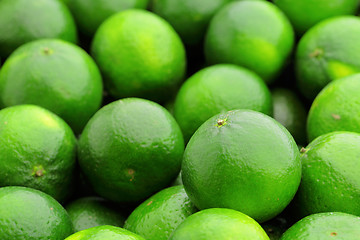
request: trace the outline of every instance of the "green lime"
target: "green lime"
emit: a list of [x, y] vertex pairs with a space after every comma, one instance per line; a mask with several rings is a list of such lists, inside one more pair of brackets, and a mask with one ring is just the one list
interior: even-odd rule
[[131, 97], [141, 97], [159, 101], [168, 99], [177, 88], [184, 76], [186, 67], [185, 51], [182, 43], [179, 37], [172, 27], [164, 20], [155, 14], [142, 10], [137, 10], [134, 9], [121, 12], [114, 15], [105, 21], [99, 28], [95, 35], [92, 45], [92, 53], [103, 74], [107, 89], [112, 96], [116, 98]]
[[65, 209], [54, 199], [50, 196], [44, 193], [34, 189], [22, 187], [2, 187], [0, 190], [0, 239], [5, 240], [49, 240], [62, 240], [73, 233], [73, 229], [71, 221]]
[[6, 57], [12, 53], [16, 48], [28, 42], [42, 38], [57, 38], [72, 42], [77, 42], [76, 26], [70, 12], [63, 2], [56, 0], [38, 0], [34, 1], [24, 0], [0, 0], [0, 57]]
[[185, 151], [182, 166], [182, 177], [185, 189], [189, 197], [199, 209], [219, 207], [234, 209], [244, 213], [258, 221], [263, 222], [276, 216], [288, 205], [297, 191], [301, 177], [301, 165], [299, 153], [296, 143], [288, 131], [279, 123], [272, 118], [264, 114], [249, 110], [236, 110], [223, 114], [216, 115], [208, 120], [198, 129], [190, 140]]
[[291, 22], [294, 27], [295, 31], [300, 35], [304, 33], [313, 26], [319, 22], [323, 20], [337, 16], [344, 15], [356, 15], [359, 4], [359, 0], [337, 0], [333, 1], [325, 0], [296, 0], [298, 1], [290, 0], [273, 0], [274, 3], [284, 12]]
[[295, 93], [287, 89], [281, 88], [277, 88], [272, 91], [273, 109], [273, 115], [274, 119], [281, 123], [292, 135], [298, 144], [304, 144], [307, 142], [306, 133], [306, 124], [307, 112], [303, 104], [300, 100]]
[[209, 209], [198, 212], [189, 217], [177, 228], [169, 239], [170, 240], [210, 240], [222, 240], [226, 239], [231, 240], [240, 240], [244, 239], [259, 240], [269, 240], [269, 238], [259, 224], [254, 220], [248, 216], [240, 212], [234, 210], [221, 208], [212, 208], [214, 209]]
[[95, 63], [87, 53], [79, 47], [61, 40], [51, 39], [44, 39], [28, 43], [17, 49], [6, 61], [0, 72], [0, 107], [5, 107], [22, 104], [33, 104], [41, 106], [52, 111], [61, 117], [73, 128], [76, 133], [80, 133], [83, 128], [92, 115], [97, 111], [100, 106], [102, 99], [102, 80], [100, 72]]
[[358, 43], [360, 40], [360, 18], [353, 16], [342, 16], [323, 21], [312, 28], [302, 37], [298, 45], [296, 55], [296, 67], [297, 82], [300, 90], [305, 97], [312, 99], [331, 81], [360, 72], [360, 47]]
[[336, 212], [330, 212], [326, 213], [313, 214], [303, 219], [298, 222], [285, 232], [281, 239], [282, 240], [293, 240], [297, 239], [306, 240], [331, 240], [335, 239], [344, 240], [352, 240], [359, 239], [360, 233], [360, 217], [344, 213]]
[[70, 203], [65, 207], [70, 217], [74, 227], [75, 232], [81, 231], [86, 229], [98, 226], [107, 225], [122, 227], [125, 221], [126, 217], [120, 213], [118, 208], [117, 208], [110, 202], [104, 199], [97, 197], [85, 197], [76, 200]]
[[135, 98], [128, 98], [110, 103], [98, 111], [87, 124], [79, 140], [79, 160], [80, 166], [85, 176], [98, 194], [113, 201], [122, 202], [135, 202], [144, 200], [156, 192], [169, 185], [179, 172], [184, 148], [183, 138], [180, 129], [175, 120], [167, 110], [156, 103], [147, 100]]
[[360, 132], [360, 74], [356, 74], [333, 82], [321, 91], [314, 101], [309, 112], [307, 123], [307, 131], [309, 142], [319, 136], [330, 132], [339, 131], [345, 131]]
[[203, 40], [206, 30], [211, 19], [218, 10], [223, 6], [233, 0], [153, 0], [152, 11], [162, 17], [170, 23], [182, 38], [185, 44], [192, 45], [199, 45]]
[[133, 211], [126, 221], [124, 228], [141, 236], [148, 240], [167, 240], [175, 229], [189, 216], [196, 212], [197, 210], [186, 194], [183, 186], [176, 186], [167, 188], [157, 193], [145, 201]]
[[182, 179], [181, 172], [180, 172], [176, 179], [172, 182], [171, 186], [174, 186], [183, 185]]
[[79, 27], [79, 30], [84, 34], [90, 37], [94, 35], [97, 29], [100, 25], [103, 22], [109, 17], [114, 14], [121, 11], [132, 8], [146, 8], [148, 4], [148, 0], [90, 0], [92, 1], [84, 0], [72, 0], [68, 1], [68, 5], [71, 11], [74, 16], [75, 20]]
[[73, 177], [74, 177], [76, 148], [76, 139], [70, 127], [60, 118], [47, 110], [37, 106], [31, 105], [20, 105], [3, 109], [0, 112], [0, 186], [24, 186], [34, 188], [42, 191], [50, 195], [59, 201], [65, 200], [71, 193]]
[[207, 61], [212, 64], [221, 63], [233, 63], [248, 68], [258, 74], [268, 83], [272, 82], [277, 75], [279, 74], [292, 50], [294, 43], [294, 33], [290, 23], [282, 12], [274, 4], [264, 1], [236, 1], [225, 6], [217, 13], [211, 21], [208, 29], [205, 41], [205, 53]]
[[145, 240], [145, 239], [131, 232], [121, 228], [113, 226], [109, 226], [105, 225], [104, 226], [100, 226], [87, 229], [76, 233], [72, 235], [65, 239], [66, 240]]
[[225, 64], [221, 64], [206, 68], [196, 73], [185, 82], [178, 93], [175, 101], [174, 110], [174, 116], [183, 132], [185, 141], [188, 141], [197, 129], [207, 120], [214, 115], [236, 109], [249, 109], [261, 112], [266, 114], [271, 115], [272, 111], [272, 106], [271, 93], [262, 79], [251, 71], [235, 65]]
[[334, 132], [320, 136], [313, 141], [307, 147], [302, 149], [302, 153], [301, 157], [302, 163], [302, 179], [295, 201], [298, 210], [303, 216], [315, 213], [332, 211], [350, 213], [348, 214], [360, 215], [360, 179], [357, 177], [360, 170], [360, 163], [358, 158], [360, 155], [360, 134], [349, 132]]

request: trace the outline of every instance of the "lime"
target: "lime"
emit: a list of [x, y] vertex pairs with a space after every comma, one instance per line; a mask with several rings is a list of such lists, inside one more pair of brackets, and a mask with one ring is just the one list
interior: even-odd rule
[[360, 217], [344, 213], [336, 212], [330, 212], [326, 213], [313, 214], [303, 219], [298, 222], [285, 232], [285, 233], [281, 238], [281, 240], [292, 240], [296, 239], [307, 240], [331, 240], [335, 239], [344, 240], [354, 240], [359, 238], [360, 234]]
[[197, 210], [186, 194], [183, 186], [177, 186], [173, 187], [167, 188], [155, 194], [144, 202], [133, 211], [126, 221], [124, 228], [141, 236], [148, 240], [167, 240], [175, 229], [189, 216], [196, 212]]
[[29, 105], [21, 105], [2, 109], [0, 113], [0, 186], [24, 186], [34, 188], [42, 191], [50, 195], [59, 201], [65, 200], [71, 193], [73, 179], [75, 167], [76, 139], [69, 126], [60, 118], [47, 110], [37, 106]]
[[227, 3], [233, 0], [154, 0], [153, 3], [152, 10], [157, 14], [162, 17], [170, 23], [182, 38], [185, 44], [192, 45], [199, 45], [203, 40], [206, 30], [211, 19], [218, 10]]
[[360, 134], [349, 132], [333, 132], [321, 136], [312, 141], [306, 148], [302, 149], [302, 180], [296, 198], [297, 208], [302, 216], [322, 212], [338, 211], [356, 215], [360, 215], [360, 179], [357, 177], [360, 170], [360, 163], [358, 157], [360, 154]]
[[79, 30], [84, 34], [90, 37], [92, 37], [102, 22], [112, 15], [118, 12], [131, 8], [146, 8], [149, 0], [94, 0], [90, 1], [86, 0], [72, 0], [68, 1], [68, 5], [71, 11], [74, 16], [75, 20], [79, 27]]
[[360, 132], [360, 73], [331, 83], [325, 88], [321, 92], [316, 98], [313, 103], [310, 110], [307, 121], [307, 129], [308, 139], [311, 141], [319, 136], [330, 132], [339, 131], [345, 131]]
[[269, 238], [259, 224], [254, 220], [248, 216], [240, 212], [229, 209], [214, 208], [210, 209], [204, 210], [194, 214], [186, 219], [175, 231], [169, 240], [187, 240], [191, 239], [202, 240], [225, 240], [223, 239], [236, 240], [248, 239], [255, 240], [269, 240]]
[[273, 112], [274, 119], [281, 123], [292, 135], [298, 144], [303, 144], [307, 142], [306, 135], [306, 122], [307, 112], [303, 104], [300, 100], [295, 93], [290, 90], [282, 88], [277, 88], [272, 91], [272, 95], [273, 105], [274, 109]]
[[104, 199], [97, 197], [85, 197], [76, 200], [70, 203], [65, 207], [70, 217], [74, 227], [75, 232], [98, 226], [107, 225], [122, 227], [124, 223], [126, 217], [118, 211], [120, 211], [108, 201]]
[[268, 83], [273, 81], [283, 67], [292, 50], [294, 43], [294, 33], [290, 23], [282, 12], [274, 4], [264, 1], [236, 1], [225, 6], [217, 13], [211, 21], [208, 29], [205, 41], [205, 53], [207, 61], [212, 64], [221, 63], [231, 63], [246, 67], [258, 74]]
[[77, 36], [75, 23], [70, 12], [63, 2], [56, 0], [38, 0], [34, 1], [24, 0], [0, 0], [0, 57], [6, 57], [18, 47], [27, 42], [42, 38], [57, 38], [72, 42], [77, 42]]
[[133, 98], [128, 98], [110, 103], [98, 111], [87, 124], [79, 140], [79, 163], [84, 174], [96, 192], [104, 197], [117, 202], [135, 202], [144, 200], [156, 192], [169, 185], [179, 172], [184, 148], [183, 138], [180, 129], [172, 115], [164, 108], [157, 104], [148, 100]]
[[249, 110], [237, 110], [222, 114], [216, 115], [208, 120], [198, 129], [190, 140], [185, 151], [182, 166], [182, 177], [185, 189], [189, 197], [199, 209], [218, 207], [234, 209], [240, 211], [261, 222], [271, 219], [281, 212], [290, 203], [298, 188], [301, 177], [301, 165], [299, 153], [296, 143], [288, 131], [279, 123], [270, 117], [261, 113]]
[[0, 72], [0, 106], [5, 107], [22, 104], [32, 104], [39, 105], [54, 112], [61, 117], [73, 128], [76, 133], [80, 133], [83, 128], [89, 119], [97, 110], [100, 106], [102, 98], [102, 79], [99, 71], [95, 63], [85, 51], [75, 45], [61, 40], [51, 39], [44, 39], [28, 43], [17, 49], [6, 61]]
[[333, 1], [325, 0], [296, 0], [298, 1], [290, 0], [272, 0], [288, 17], [297, 33], [301, 35], [317, 23], [325, 19], [337, 16], [344, 15], [355, 15], [357, 11], [359, 4], [359, 0], [337, 0]]
[[360, 47], [358, 43], [360, 40], [360, 18], [353, 16], [342, 16], [323, 21], [312, 28], [302, 37], [298, 45], [296, 55], [296, 68], [297, 82], [300, 90], [305, 97], [312, 99], [331, 81], [360, 72]]
[[112, 96], [116, 98], [131, 97], [141, 97], [159, 101], [168, 99], [181, 82], [185, 73], [186, 64], [184, 47], [179, 37], [170, 25], [164, 20], [152, 13], [142, 10], [133, 10], [135, 9], [121, 12], [114, 15], [104, 22], [99, 28], [95, 35], [92, 45], [92, 54], [97, 62], [103, 74], [107, 89]]
[[55, 199], [44, 193], [34, 189], [22, 187], [2, 187], [0, 190], [0, 239], [5, 240], [49, 240], [62, 240], [73, 233], [72, 223], [66, 211]]
[[207, 120], [214, 115], [236, 109], [249, 109], [261, 112], [270, 115], [272, 112], [272, 106], [271, 93], [261, 78], [251, 71], [235, 65], [225, 64], [221, 64], [206, 68], [196, 73], [185, 82], [178, 93], [175, 101], [174, 110], [174, 115], [183, 132], [185, 141], [188, 141], [195, 131]]
[[117, 227], [104, 225], [105, 226], [100, 226], [87, 229], [76, 233], [72, 235], [65, 239], [66, 240], [145, 240], [145, 239], [131, 232], [121, 228]]

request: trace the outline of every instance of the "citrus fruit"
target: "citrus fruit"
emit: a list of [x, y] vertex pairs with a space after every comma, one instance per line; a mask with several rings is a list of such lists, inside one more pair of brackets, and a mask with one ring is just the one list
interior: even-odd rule
[[236, 109], [249, 109], [261, 112], [270, 115], [272, 112], [272, 105], [271, 94], [266, 85], [260, 77], [251, 71], [235, 65], [227, 64], [219, 64], [203, 69], [196, 73], [187, 80], [180, 89], [175, 100], [174, 111], [174, 116], [182, 130], [185, 141], [188, 141], [195, 131], [209, 118], [216, 114]]
[[95, 35], [92, 45], [91, 51], [103, 74], [107, 89], [112, 96], [116, 98], [131, 97], [140, 97], [158, 101], [167, 99], [178, 86], [181, 82], [185, 73], [186, 64], [184, 47], [178, 35], [169, 24], [158, 16], [144, 10], [133, 9], [121, 12], [114, 15], [105, 21], [99, 28]]
[[70, 12], [63, 2], [56, 0], [38, 0], [34, 1], [24, 0], [1, 0], [0, 5], [0, 57], [6, 57], [18, 47], [27, 42], [42, 38], [57, 38], [72, 42], [77, 42], [76, 26]]
[[314, 101], [310, 109], [307, 121], [307, 132], [309, 141], [311, 141], [317, 137], [324, 134], [335, 131], [345, 131], [360, 132], [360, 97], [359, 93], [360, 89], [360, 73], [331, 83], [325, 88], [321, 92]]
[[79, 47], [61, 40], [51, 39], [44, 39], [31, 42], [24, 45], [17, 49], [6, 61], [0, 72], [0, 106], [5, 107], [22, 104], [32, 104], [39, 105], [54, 112], [61, 117], [73, 128], [76, 133], [80, 133], [83, 128], [89, 119], [97, 110], [100, 106], [102, 98], [102, 80], [100, 72], [95, 63], [87, 53]]
[[192, 45], [199, 45], [203, 40], [206, 30], [211, 19], [218, 10], [227, 3], [231, 2], [231, 0], [153, 0], [152, 11], [162, 17], [170, 23], [182, 38], [185, 44]]
[[181, 172], [180, 172], [176, 179], [172, 182], [171, 186], [174, 186], [183, 185], [182, 179]]
[[71, 221], [65, 209], [54, 199], [50, 196], [40, 191], [34, 189], [22, 187], [2, 187], [0, 190], [0, 239], [5, 240], [49, 240], [62, 240], [73, 233], [73, 229]]
[[222, 63], [233, 63], [247, 68], [254, 71], [268, 83], [272, 82], [283, 67], [292, 50], [294, 43], [294, 33], [290, 23], [282, 12], [274, 4], [264, 1], [236, 1], [223, 7], [214, 17], [211, 21], [205, 39], [205, 53], [207, 61], [211, 64]]
[[320, 136], [313, 141], [304, 149], [302, 149], [301, 160], [302, 158], [302, 180], [296, 198], [297, 208], [301, 215], [307, 215], [315, 213], [333, 211], [350, 213], [348, 214], [360, 215], [360, 181], [357, 174], [360, 170], [360, 162], [358, 158], [360, 155], [360, 134], [349, 132], [333, 132]]
[[333, 1], [323, 0], [299, 0], [295, 1], [291, 0], [273, 0], [274, 3], [284, 12], [291, 22], [296, 32], [300, 35], [304, 33], [314, 25], [319, 22], [325, 19], [337, 16], [344, 15], [355, 15], [357, 11], [359, 5], [359, 1], [355, 0], [337, 0]]
[[126, 218], [123, 214], [121, 214], [117, 208], [107, 200], [97, 197], [85, 197], [76, 200], [70, 203], [65, 207], [70, 217], [74, 227], [74, 231], [77, 232], [86, 229], [98, 226], [107, 225], [122, 227]]
[[121, 228], [113, 226], [110, 226], [104, 225], [83, 230], [72, 235], [65, 239], [66, 240], [145, 240], [145, 239], [131, 232]]
[[296, 239], [307, 240], [330, 240], [334, 239], [349, 240], [358, 239], [360, 235], [360, 217], [344, 213], [336, 212], [330, 212], [326, 213], [313, 214], [303, 219], [298, 222], [285, 232], [281, 239], [282, 240], [292, 240]]
[[295, 93], [290, 90], [283, 88], [277, 88], [272, 91], [273, 109], [273, 115], [274, 119], [281, 123], [292, 135], [298, 144], [303, 144], [307, 142], [306, 133], [306, 122], [307, 112], [303, 104], [300, 100]]
[[102, 22], [112, 15], [118, 12], [131, 8], [146, 8], [149, 0], [94, 0], [90, 1], [84, 0], [72, 0], [68, 1], [68, 5], [79, 27], [79, 31], [88, 36], [92, 37]]
[[224, 240], [222, 239], [235, 240], [249, 239], [256, 240], [269, 240], [269, 238], [259, 224], [254, 220], [248, 216], [240, 212], [230, 209], [212, 208], [214, 209], [209, 209], [198, 212], [189, 217], [177, 228], [169, 239], [170, 240], [187, 240], [191, 239], [202, 240], [206, 240], [210, 239], [215, 240]]
[[50, 195], [59, 201], [65, 200], [71, 193], [72, 183], [75, 167], [76, 139], [70, 127], [60, 118], [47, 110], [37, 106], [29, 105], [21, 105], [2, 109], [0, 113], [0, 186], [24, 186], [34, 188], [42, 191]]
[[292, 199], [298, 188], [301, 177], [301, 165], [299, 153], [296, 143], [288, 131], [279, 123], [265, 114], [249, 110], [235, 110], [227, 113], [216, 115], [209, 119], [198, 129], [190, 140], [185, 150], [182, 166], [182, 178], [185, 189], [189, 197], [199, 209], [223, 207], [237, 210], [246, 214], [258, 221], [263, 222], [274, 217], [282, 211]]
[[297, 82], [300, 90], [305, 97], [312, 99], [331, 81], [360, 72], [360, 48], [358, 44], [360, 40], [360, 18], [353, 16], [342, 16], [323, 21], [311, 28], [301, 39], [298, 45], [296, 53], [296, 64], [295, 68], [297, 77]]
[[169, 185], [179, 172], [184, 148], [183, 138], [180, 129], [175, 120], [167, 110], [156, 103], [147, 100], [134, 98], [128, 98], [110, 103], [98, 111], [87, 124], [79, 140], [79, 163], [84, 174], [96, 192], [104, 197], [117, 202], [135, 202], [144, 200], [156, 192]]
[[189, 216], [197, 211], [195, 207], [187, 196], [183, 186], [177, 186], [173, 187], [167, 188], [155, 194], [144, 202], [133, 211], [126, 221], [124, 228], [141, 236], [148, 240], [168, 240], [171, 234], [178, 226], [181, 223]]

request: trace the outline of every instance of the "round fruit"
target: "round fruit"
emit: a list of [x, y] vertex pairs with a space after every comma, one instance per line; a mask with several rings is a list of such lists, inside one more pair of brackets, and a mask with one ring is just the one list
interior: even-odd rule
[[297, 208], [303, 216], [315, 213], [324, 212], [336, 211], [348, 213], [356, 215], [360, 215], [360, 179], [357, 177], [360, 170], [360, 163], [358, 157], [360, 154], [360, 134], [349, 132], [333, 132], [319, 137], [314, 140], [304, 149], [303, 148], [301, 157], [303, 166], [302, 169], [302, 180], [296, 198]]
[[215, 209], [207, 209], [194, 214], [186, 219], [175, 231], [169, 240], [186, 240], [191, 239], [202, 240], [206, 240], [210, 239], [215, 240], [222, 240], [226, 239], [239, 240], [243, 239], [260, 240], [269, 240], [269, 238], [258, 223], [248, 216], [240, 212], [229, 209], [213, 208]]
[[294, 42], [294, 33], [290, 23], [282, 12], [274, 4], [264, 1], [236, 1], [225, 6], [217, 13], [211, 21], [207, 33], [205, 43], [205, 53], [207, 61], [212, 64], [219, 63], [231, 63], [246, 67], [258, 74], [268, 83], [274, 80], [284, 65], [293, 48]]
[[118, 12], [131, 8], [146, 8], [148, 4], [148, 0], [94, 0], [90, 1], [86, 0], [72, 0], [68, 1], [68, 5], [71, 11], [72, 12], [81, 32], [87, 36], [92, 37], [102, 22], [112, 15]]
[[152, 10], [157, 14], [162, 17], [170, 23], [182, 38], [185, 44], [192, 45], [199, 45], [203, 40], [206, 30], [211, 19], [218, 10], [223, 6], [233, 0], [154, 0], [153, 3]]
[[65, 239], [66, 240], [145, 240], [145, 239], [131, 232], [121, 228], [117, 227], [104, 225], [105, 226], [101, 226], [95, 227], [78, 232], [72, 235]]
[[30, 41], [42, 38], [57, 38], [72, 42], [77, 42], [76, 26], [69, 10], [60, 0], [38, 0], [34, 1], [24, 0], [0, 0], [0, 57], [6, 57], [18, 47]]
[[316, 239], [321, 240], [329, 240], [338, 239], [347, 240], [358, 239], [360, 235], [360, 217], [348, 214], [336, 212], [329, 212], [327, 213], [313, 214], [303, 219], [298, 222], [285, 232], [281, 239], [282, 240], [292, 240], [296, 239], [307, 240], [312, 240]]
[[102, 98], [102, 80], [100, 72], [95, 63], [87, 53], [79, 47], [61, 40], [51, 39], [44, 39], [25, 44], [15, 51], [6, 61], [0, 72], [0, 106], [5, 107], [22, 104], [32, 104], [39, 105], [54, 112], [61, 117], [73, 128], [76, 133], [80, 133], [83, 128], [89, 119], [97, 110], [100, 106]]
[[125, 219], [124, 215], [121, 214], [116, 207], [109, 202], [101, 198], [97, 197], [84, 197], [76, 200], [67, 205], [66, 209], [70, 217], [74, 227], [75, 232], [81, 231], [86, 229], [98, 226], [106, 225], [110, 225], [119, 227], [123, 226]]
[[182, 166], [182, 177], [185, 189], [193, 203], [200, 209], [219, 207], [234, 209], [244, 213], [258, 221], [263, 222], [276, 216], [289, 204], [296, 192], [301, 178], [301, 165], [299, 153], [296, 143], [288, 131], [279, 123], [267, 115], [249, 110], [236, 110], [214, 116], [207, 121], [198, 129], [190, 140], [185, 151]]
[[331, 81], [360, 72], [360, 48], [358, 44], [360, 40], [360, 18], [353, 16], [342, 16], [323, 21], [312, 28], [303, 36], [298, 45], [296, 55], [296, 72], [298, 85], [303, 95], [311, 100]]
[[0, 239], [8, 240], [46, 240], [50, 239], [55, 240], [62, 240], [73, 233], [72, 223], [66, 211], [55, 199], [44, 193], [34, 189], [19, 187], [4, 187], [0, 189]]
[[273, 108], [273, 115], [274, 119], [281, 123], [292, 135], [298, 144], [304, 144], [307, 142], [306, 135], [306, 122], [307, 112], [303, 104], [300, 100], [296, 95], [296, 94], [291, 91], [287, 89], [278, 88], [272, 91]]
[[339, 131], [345, 131], [360, 132], [360, 74], [356, 74], [336, 81], [331, 83], [325, 88], [321, 92], [314, 101], [309, 112], [307, 123], [307, 131], [309, 142], [319, 136], [330, 132]]
[[288, 17], [297, 33], [301, 35], [317, 23], [325, 19], [337, 16], [344, 15], [356, 15], [359, 4], [359, 0], [337, 0], [333, 1], [325, 0], [296, 0], [298, 1], [290, 0], [272, 0]]
[[252, 72], [244, 68], [235, 65], [225, 64], [220, 64], [206, 68], [198, 72], [188, 79], [181, 88], [176, 97], [174, 108], [174, 116], [182, 130], [185, 141], [188, 141], [195, 131], [207, 120], [214, 115], [236, 109], [249, 109], [261, 112], [270, 115], [272, 112], [272, 106], [271, 93], [262, 79]]
[[74, 176], [76, 148], [76, 139], [70, 127], [60, 118], [47, 110], [37, 106], [29, 105], [21, 105], [2, 109], [0, 113], [0, 186], [24, 186], [34, 188], [42, 191], [50, 195], [59, 201], [63, 201], [70, 195], [72, 187], [72, 181]]
[[196, 212], [197, 210], [186, 194], [183, 185], [164, 189], [151, 197], [144, 202], [134, 210], [126, 221], [124, 228], [141, 236], [148, 240], [167, 240], [175, 229], [189, 216]]
[[184, 47], [179, 37], [170, 25], [164, 20], [152, 13], [142, 10], [126, 10], [111, 17], [101, 25], [95, 35], [92, 45], [92, 54], [99, 65], [105, 79], [105, 83], [109, 92], [112, 96], [117, 98], [130, 97], [141, 97], [159, 101], [168, 99], [181, 82], [185, 73], [186, 64]]
[[184, 148], [183, 138], [180, 129], [175, 120], [167, 110], [156, 103], [146, 100], [134, 98], [130, 98], [112, 102], [98, 111], [87, 124], [79, 140], [79, 162], [85, 176], [98, 194], [113, 201], [122, 202], [133, 202], [142, 201], [158, 191], [169, 185], [179, 172]]

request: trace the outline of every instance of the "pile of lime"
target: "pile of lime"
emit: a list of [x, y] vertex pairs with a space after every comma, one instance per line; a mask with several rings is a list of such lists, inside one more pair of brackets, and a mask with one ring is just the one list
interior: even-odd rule
[[0, 0], [0, 240], [294, 240], [360, 240], [360, 35], [359, 0], [59, 0]]

